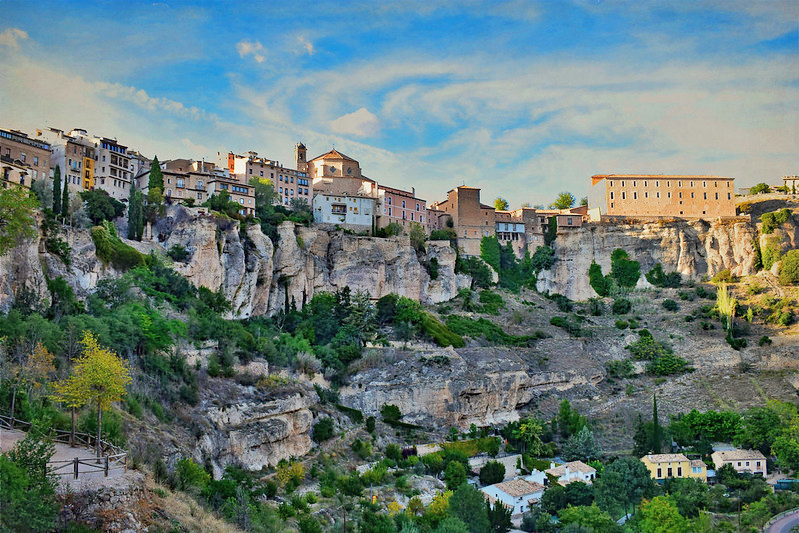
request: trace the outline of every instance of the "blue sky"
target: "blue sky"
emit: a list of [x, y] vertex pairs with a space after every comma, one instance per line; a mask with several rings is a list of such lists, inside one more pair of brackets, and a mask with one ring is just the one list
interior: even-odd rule
[[650, 1], [588, 0], [529, 2], [516, 0], [474, 1], [265, 2], [251, 5], [237, 2], [0, 2], [0, 126], [31, 131], [38, 127], [81, 128], [116, 138], [150, 156], [215, 158], [217, 152], [253, 150], [289, 165], [293, 163], [293, 145], [301, 139], [314, 157], [333, 146], [359, 160], [366, 175], [392, 186], [415, 188], [428, 201], [443, 199], [448, 189], [464, 183], [483, 188], [484, 201], [503, 195], [514, 208], [523, 202], [548, 203], [563, 189], [584, 197], [591, 174], [628, 172], [721, 174], [736, 177], [738, 187], [799, 173], [799, 3], [792, 1]]

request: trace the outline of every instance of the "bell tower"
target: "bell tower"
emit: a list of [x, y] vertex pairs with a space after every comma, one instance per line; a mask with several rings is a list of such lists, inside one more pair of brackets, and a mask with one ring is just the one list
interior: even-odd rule
[[298, 171], [307, 172], [307, 150], [305, 145], [300, 141], [295, 147], [295, 158], [296, 168]]

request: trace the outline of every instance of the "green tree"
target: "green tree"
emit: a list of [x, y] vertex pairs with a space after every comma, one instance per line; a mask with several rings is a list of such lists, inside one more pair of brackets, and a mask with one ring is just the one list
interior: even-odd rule
[[501, 463], [497, 461], [489, 461], [484, 465], [480, 471], [479, 477], [481, 485], [492, 485], [501, 482], [505, 476], [505, 466]]
[[543, 432], [543, 428], [540, 422], [532, 418], [526, 418], [519, 423], [513, 433], [514, 438], [522, 442], [526, 451], [534, 455], [539, 455], [543, 444], [541, 440], [541, 436]]
[[426, 238], [425, 229], [418, 223], [412, 223], [410, 229], [409, 236], [410, 242], [413, 248], [418, 252], [423, 252], [425, 248], [424, 245]]
[[482, 492], [469, 484], [463, 483], [454, 491], [449, 499], [449, 515], [460, 519], [466, 523], [469, 529], [470, 533], [485, 533], [490, 530], [490, 525], [484, 496]]
[[566, 526], [573, 524], [577, 524], [597, 532], [609, 533], [620, 532], [621, 528], [606, 511], [599, 508], [595, 503], [590, 506], [586, 506], [568, 507], [559, 511], [558, 516], [560, 523]]
[[62, 219], [65, 223], [71, 215], [70, 201], [69, 190], [69, 183], [65, 178], [62, 191], [61, 200], [61, 212]]
[[459, 461], [452, 460], [448, 463], [445, 469], [444, 478], [448, 489], [454, 490], [466, 483], [467, 477], [466, 470], [463, 464]]
[[163, 217], [166, 211], [162, 189], [155, 187], [149, 189], [147, 193], [147, 199], [144, 211], [144, 218], [152, 225], [156, 223], [159, 218]]
[[585, 461], [592, 459], [596, 459], [601, 452], [599, 445], [596, 441], [593, 433], [587, 426], [583, 426], [578, 433], [570, 436], [563, 445], [561, 450], [561, 454], [564, 459], [568, 461], [578, 460]]
[[34, 211], [38, 206], [38, 202], [28, 189], [17, 186], [11, 186], [0, 190], [0, 255], [4, 255], [7, 251], [17, 245], [22, 239], [33, 238], [38, 234]]
[[84, 203], [88, 217], [95, 226], [106, 220], [112, 220], [123, 215], [125, 211], [125, 204], [113, 198], [105, 190], [96, 189], [81, 192], [80, 195]]
[[497, 499], [492, 506], [486, 502], [488, 516], [490, 527], [489, 531], [493, 533], [507, 533], [512, 527], [512, 523], [511, 521], [512, 513], [511, 509], [507, 507], [499, 501]]
[[640, 265], [638, 261], [631, 261], [626, 251], [622, 249], [614, 249], [611, 255], [611, 274], [620, 287], [631, 288], [635, 286], [640, 276]]
[[779, 280], [782, 285], [793, 285], [799, 283], [799, 250], [789, 250], [784, 256], [780, 267]]
[[601, 477], [594, 483], [594, 492], [597, 502], [603, 509], [610, 510], [618, 507], [626, 514], [638, 504], [643, 497], [649, 495], [656, 489], [649, 471], [639, 459], [631, 457], [625, 457], [617, 460], [605, 467]]
[[163, 192], [164, 187], [163, 174], [157, 156], [155, 156], [152, 162], [148, 182], [148, 191], [156, 188]]
[[140, 241], [143, 235], [144, 218], [143, 195], [141, 191], [136, 188], [136, 182], [134, 178], [131, 184], [128, 212], [128, 239]]
[[771, 452], [777, 457], [777, 463], [781, 470], [786, 471], [799, 471], [799, 440], [795, 437], [788, 434], [777, 436], [774, 441]]
[[593, 260], [588, 272], [590, 285], [600, 297], [605, 297], [609, 295], [609, 290], [608, 281], [602, 272], [601, 266], [594, 261]]
[[54, 172], [53, 185], [53, 203], [52, 207], [53, 213], [57, 216], [61, 213], [61, 179], [60, 166], [56, 165]]
[[661, 427], [659, 421], [657, 407], [657, 402], [656, 395], [657, 394], [653, 393], [653, 424], [652, 443], [652, 447], [655, 453], [661, 453], [662, 449], [662, 445], [663, 439]]
[[766, 194], [771, 192], [770, 187], [765, 183], [761, 182], [752, 187], [749, 192], [750, 195], [759, 194]]
[[642, 503], [640, 507], [640, 511], [641, 519], [639, 523], [641, 533], [683, 533], [688, 530], [688, 524], [685, 518], [681, 516], [677, 508], [669, 498], [661, 496], [657, 496], [649, 500]]
[[470, 531], [468, 527], [464, 521], [455, 517], [447, 517], [440, 522], [438, 526], [434, 531], [434, 533], [469, 533]]
[[110, 407], [113, 402], [121, 400], [127, 393], [126, 388], [131, 382], [130, 372], [126, 363], [110, 350], [101, 346], [93, 333], [86, 331], [81, 342], [83, 346], [83, 353], [75, 362], [72, 375], [55, 385], [57, 400], [66, 403], [74, 402], [77, 398], [85, 404], [95, 404], [97, 411], [97, 434], [96, 449], [98, 461], [102, 454], [101, 444], [102, 412]]
[[573, 194], [564, 191], [560, 193], [554, 202], [549, 206], [553, 209], [568, 209], [574, 206], [576, 199]]
[[481, 241], [481, 258], [497, 272], [500, 272], [500, 246], [496, 237], [483, 237]]
[[494, 206], [495, 210], [500, 211], [505, 211], [509, 210], [509, 203], [503, 198], [500, 197], [496, 198], [494, 202]]
[[0, 531], [39, 532], [55, 530], [58, 507], [55, 490], [57, 485], [57, 478], [48, 472], [47, 462], [54, 453], [53, 444], [48, 441], [39, 441], [30, 433], [8, 453], [0, 455]]

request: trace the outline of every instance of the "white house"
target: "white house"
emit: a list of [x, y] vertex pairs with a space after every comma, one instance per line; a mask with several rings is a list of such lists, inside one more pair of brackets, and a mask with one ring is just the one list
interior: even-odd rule
[[512, 516], [520, 515], [529, 510], [530, 506], [539, 502], [543, 494], [545, 487], [539, 483], [529, 482], [523, 479], [515, 479], [510, 481], [506, 481], [480, 489], [486, 496], [489, 502], [492, 503], [497, 500], [512, 510]]
[[745, 472], [767, 476], [767, 464], [766, 457], [758, 450], [751, 450], [736, 449], [724, 451], [716, 451], [711, 454], [711, 458], [715, 465], [716, 471], [726, 464], [731, 464], [735, 471], [741, 473]]
[[596, 476], [596, 470], [581, 461], [572, 461], [556, 467], [555, 463], [551, 463], [551, 467], [545, 473], [554, 477], [558, 480], [558, 483], [564, 486], [574, 481], [581, 481], [587, 484], [591, 484]]
[[373, 219], [375, 211], [375, 198], [358, 195], [340, 194], [321, 192], [314, 195], [313, 204], [314, 220], [318, 223], [336, 224], [354, 230], [371, 230], [373, 225]]

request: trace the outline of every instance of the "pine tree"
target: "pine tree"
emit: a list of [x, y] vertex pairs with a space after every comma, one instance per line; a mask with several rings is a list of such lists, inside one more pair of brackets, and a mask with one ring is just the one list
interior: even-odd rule
[[60, 166], [57, 165], [54, 172], [53, 191], [53, 203], [52, 210], [55, 215], [59, 215], [61, 211], [61, 185]]
[[63, 189], [63, 193], [61, 203], [61, 213], [63, 217], [65, 223], [69, 214], [69, 197], [68, 182], [65, 178]]
[[657, 407], [657, 403], [656, 394], [653, 393], [653, 422], [652, 443], [652, 447], [655, 453], [662, 453], [662, 431], [659, 423]]
[[142, 193], [136, 189], [135, 179], [132, 183], [131, 187], [128, 212], [128, 238], [134, 240], [141, 240], [143, 229], [143, 216]]
[[150, 172], [148, 184], [148, 189], [153, 190], [151, 189], [158, 188], [163, 192], [164, 190], [163, 174], [161, 170], [159, 162], [156, 155], [152, 162]]

